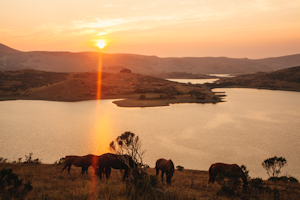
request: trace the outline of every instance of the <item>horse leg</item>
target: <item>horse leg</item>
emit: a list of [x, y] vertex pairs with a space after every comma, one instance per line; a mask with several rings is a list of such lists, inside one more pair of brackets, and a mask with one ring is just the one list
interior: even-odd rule
[[[209, 176], [209, 180], [207, 186], [210, 186], [214, 183], [215, 177], [211, 176], [210, 178]], [[210, 185], [210, 183], [211, 183], [211, 184]]]
[[100, 179], [101, 181], [102, 179], [102, 174], [104, 170], [104, 168], [98, 168], [98, 175]]
[[125, 177], [128, 177], [128, 170], [125, 169], [124, 175], [123, 178], [123, 182], [125, 179]]
[[62, 169], [61, 173], [64, 171], [67, 166], [66, 164]]
[[109, 179], [111, 172], [111, 168], [109, 167], [110, 168], [105, 168], [105, 173], [107, 180]]
[[161, 176], [162, 184], [163, 182], [163, 178], [164, 172], [162, 170]]
[[68, 175], [71, 167], [71, 164], [68, 168]]
[[159, 169], [157, 168], [156, 168], [156, 175], [157, 177], [159, 173]]

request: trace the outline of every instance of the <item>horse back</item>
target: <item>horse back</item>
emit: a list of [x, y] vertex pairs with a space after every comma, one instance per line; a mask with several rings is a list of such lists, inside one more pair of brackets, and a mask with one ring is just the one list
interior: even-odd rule
[[116, 169], [128, 169], [128, 166], [122, 161], [120, 159], [116, 154], [107, 153], [98, 157], [98, 161], [97, 161], [99, 169], [100, 168], [105, 168], [110, 167]]
[[95, 169], [97, 164], [98, 156], [91, 154], [87, 154], [89, 155], [83, 156], [84, 167], [85, 166], [87, 168], [92, 165], [94, 168]]
[[174, 165], [172, 161], [173, 160], [168, 160], [161, 158], [162, 159], [158, 159], [156, 162], [156, 167], [154, 168], [159, 169], [164, 172], [173, 172], [174, 174]]
[[209, 175], [211, 176], [215, 176], [220, 173], [225, 173], [226, 171], [226, 170], [230, 169], [234, 172], [240, 172], [241, 170], [239, 166], [235, 164], [231, 164], [219, 163], [214, 163], [216, 164], [212, 164], [209, 170]]

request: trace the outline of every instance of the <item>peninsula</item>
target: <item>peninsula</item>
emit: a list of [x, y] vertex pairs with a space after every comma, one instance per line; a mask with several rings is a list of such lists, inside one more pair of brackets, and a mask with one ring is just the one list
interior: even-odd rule
[[[165, 106], [174, 103], [216, 103], [222, 101], [219, 95], [217, 95], [208, 87], [201, 84], [182, 83], [174, 82], [159, 78], [145, 75], [131, 73], [130, 71], [126, 70], [116, 73], [81, 72], [68, 73], [56, 72], [51, 72], [29, 69], [22, 70], [4, 71], [0, 72], [0, 100], [40, 100], [63, 101], [72, 101], [97, 100], [97, 91], [100, 90], [100, 99], [116, 99], [115, 104], [122, 107], [142, 107]], [[100, 81], [101, 88], [97, 89], [98, 81]], [[100, 76], [101, 80], [98, 80]]]

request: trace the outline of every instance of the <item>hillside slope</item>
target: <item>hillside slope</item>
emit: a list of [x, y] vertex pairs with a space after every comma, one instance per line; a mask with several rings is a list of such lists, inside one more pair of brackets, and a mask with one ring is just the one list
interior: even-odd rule
[[265, 89], [291, 90], [292, 91], [300, 91], [300, 66], [298, 67], [294, 67], [286, 69], [276, 70], [278, 71], [268, 73], [260, 72], [253, 74], [244, 75], [240, 75], [235, 77], [227, 78], [223, 78], [216, 83], [212, 84], [205, 84], [211, 87], [217, 88], [224, 87], [245, 87]]
[[292, 67], [300, 65], [300, 54], [275, 58], [257, 59], [258, 60], [244, 58], [244, 59], [220, 57], [188, 57], [178, 58], [174, 57], [166, 58], [160, 58], [156, 56], [149, 56], [129, 54], [109, 54], [103, 53], [100, 57], [100, 52], [82, 52], [78, 53], [64, 52], [51, 52], [43, 51], [21, 52], [0, 44], [0, 71], [24, 69], [33, 69], [45, 71], [62, 72], [87, 72], [98, 71], [100, 65], [103, 72], [116, 73], [124, 68], [128, 68], [134, 73], [148, 75], [153, 75], [166, 78], [171, 78], [169, 73], [176, 72], [194, 74], [247, 74], [261, 71], [264, 72], [270, 72], [279, 69]]

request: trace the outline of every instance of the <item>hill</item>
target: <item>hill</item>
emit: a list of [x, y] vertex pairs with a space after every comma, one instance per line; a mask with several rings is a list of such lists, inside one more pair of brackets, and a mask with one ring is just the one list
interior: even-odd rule
[[[23, 185], [30, 181], [33, 190], [28, 190], [27, 197], [15, 199], [57, 199], [61, 200], [70, 199], [93, 199], [98, 200], [102, 199], [106, 200], [111, 199], [146, 199], [146, 195], [142, 193], [138, 195], [132, 191], [132, 186], [127, 182], [122, 182], [121, 177], [123, 172], [112, 169], [111, 175], [109, 179], [99, 180], [99, 177], [95, 176], [91, 166], [88, 174], [81, 174], [81, 168], [72, 166], [69, 174], [65, 171], [61, 173], [63, 165], [53, 164], [35, 164], [13, 163], [4, 163], [0, 162], [0, 171], [4, 169], [11, 169], [13, 174], [17, 174], [17, 178], [23, 179], [18, 189], [10, 187], [0, 187], [0, 197], [2, 196], [6, 199], [4, 195], [20, 193]], [[268, 180], [263, 180], [261, 183], [249, 180], [249, 189], [245, 192], [241, 192], [241, 188], [237, 188], [238, 195], [227, 196], [223, 191], [231, 191], [226, 188], [222, 190], [221, 186], [216, 181], [212, 186], [208, 187], [208, 171], [192, 170], [185, 169], [180, 172], [177, 168], [172, 178], [172, 186], [167, 186], [164, 179], [164, 185], [161, 181], [160, 175], [155, 179], [156, 172], [154, 168], [147, 168], [148, 175], [151, 176], [151, 185], [155, 185], [155, 194], [147, 197], [147, 199], [180, 200], [195, 200], [212, 199], [227, 200], [234, 199], [238, 200], [243, 199], [274, 199], [275, 194], [274, 183]], [[281, 200], [299, 199], [300, 195], [299, 191], [300, 187], [299, 183], [295, 182], [291, 182], [277, 181], [278, 192]], [[143, 188], [144, 191], [150, 188], [150, 183], [147, 188]], [[4, 177], [4, 183], [8, 178]]]
[[241, 75], [234, 77], [228, 78], [224, 78], [220, 79], [217, 83], [211, 84], [205, 84], [211, 87], [246, 87], [264, 89], [274, 89], [283, 90], [300, 91], [300, 65], [299, 67], [295, 67], [284, 69], [278, 70], [274, 72], [267, 73], [263, 72], [260, 72], [252, 74], [245, 75]]
[[0, 70], [3, 71], [23, 69], [33, 69], [45, 71], [60, 72], [88, 72], [97, 71], [100, 63], [104, 72], [113, 73], [119, 72], [123, 68], [129, 68], [133, 73], [156, 76], [166, 78], [171, 78], [173, 72], [180, 73], [186, 73], [181, 77], [177, 75], [178, 78], [186, 78], [187, 73], [191, 75], [187, 77], [193, 77], [202, 74], [247, 74], [261, 71], [264, 72], [269, 72], [280, 69], [292, 67], [300, 65], [300, 54], [275, 58], [255, 59], [244, 59], [220, 57], [188, 57], [178, 58], [174, 57], [166, 58], [160, 58], [156, 56], [149, 56], [130, 54], [111, 54], [103, 53], [99, 61], [100, 56], [99, 52], [82, 52], [78, 53], [64, 52], [56, 52], [38, 51], [24, 52], [13, 49], [4, 45], [0, 44]]
[[78, 72], [72, 73], [52, 72], [48, 72], [36, 70], [24, 69], [25, 70], [4, 71], [0, 72], [0, 99], [4, 100], [11, 99], [18, 99], [66, 101], [94, 100], [98, 98], [98, 91], [101, 91], [101, 99], [113, 99], [128, 98], [125, 100], [114, 102], [119, 106], [128, 107], [133, 107], [164, 106], [170, 103], [204, 103], [211, 102], [215, 103], [221, 101], [219, 97], [214, 94], [210, 89], [202, 85], [197, 85], [173, 82], [167, 80], [140, 74], [126, 73], [101, 73], [101, 90], [98, 86], [98, 80], [99, 74], [96, 72]]

